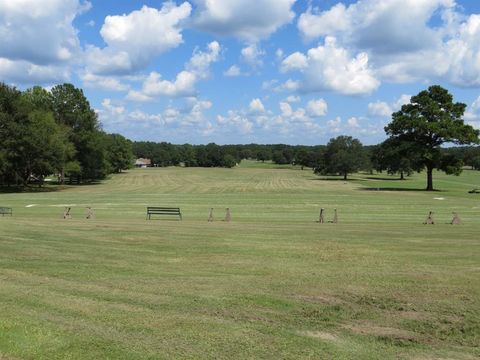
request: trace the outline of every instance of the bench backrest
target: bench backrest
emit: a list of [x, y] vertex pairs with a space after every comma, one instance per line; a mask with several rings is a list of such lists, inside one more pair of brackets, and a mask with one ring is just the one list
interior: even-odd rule
[[176, 213], [180, 212], [180, 208], [159, 207], [158, 207], [147, 207], [147, 212], [172, 212]]

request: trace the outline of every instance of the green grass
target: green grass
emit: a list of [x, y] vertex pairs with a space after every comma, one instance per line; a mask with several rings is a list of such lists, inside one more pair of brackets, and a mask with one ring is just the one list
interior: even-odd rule
[[[385, 175], [355, 175], [348, 182], [335, 178], [320, 179], [309, 171], [245, 161], [236, 169], [173, 168], [133, 170], [92, 186], [66, 187], [60, 191], [0, 193], [0, 205], [14, 207], [14, 217], [0, 217], [0, 359], [249, 359], [265, 358], [280, 359], [472, 359], [480, 357], [480, 195], [467, 192], [480, 185], [479, 172], [467, 171], [458, 178], [435, 173], [434, 184], [441, 192], [415, 191], [425, 187], [424, 175], [418, 173], [404, 182]], [[180, 206], [185, 220], [145, 220], [146, 205]], [[316, 224], [320, 207], [326, 208], [326, 220], [330, 220], [336, 207], [339, 213], [339, 224]], [[458, 226], [449, 225], [452, 211], [458, 212], [464, 224]], [[421, 225], [430, 210], [434, 211], [436, 226]], [[72, 220], [61, 219], [65, 204], [73, 206]], [[226, 206], [232, 209], [232, 223], [221, 222]], [[94, 207], [96, 219], [85, 220], [86, 205]], [[214, 207], [215, 223], [206, 223], [210, 207]]]

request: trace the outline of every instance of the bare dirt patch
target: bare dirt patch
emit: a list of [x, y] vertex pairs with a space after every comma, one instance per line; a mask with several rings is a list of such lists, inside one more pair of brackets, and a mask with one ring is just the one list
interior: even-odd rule
[[357, 334], [372, 336], [384, 339], [389, 339], [395, 341], [400, 341], [415, 342], [418, 340], [416, 334], [413, 332], [391, 327], [378, 326], [367, 321], [363, 321], [361, 322], [357, 322], [353, 324], [345, 325], [343, 327]]
[[19, 360], [20, 358], [0, 353], [0, 360]]
[[338, 339], [338, 337], [333, 334], [327, 332], [321, 331], [305, 331], [301, 332], [301, 335], [309, 337], [315, 338], [326, 341], [337, 341]]
[[400, 317], [405, 319], [412, 320], [426, 320], [430, 318], [427, 313], [414, 311], [410, 311], [406, 310], [408, 311], [402, 311], [394, 314], [397, 315], [397, 313]]

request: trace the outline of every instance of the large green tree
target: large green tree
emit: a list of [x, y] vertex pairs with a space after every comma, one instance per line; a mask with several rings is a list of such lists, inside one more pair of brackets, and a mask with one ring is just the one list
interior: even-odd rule
[[393, 121], [384, 129], [390, 138], [409, 143], [412, 152], [420, 159], [421, 163], [427, 170], [427, 185], [426, 190], [433, 190], [433, 171], [436, 167], [449, 173], [458, 173], [459, 163], [452, 159], [442, 159], [440, 148], [443, 143], [463, 144], [478, 143], [479, 131], [464, 123], [463, 117], [466, 107], [465, 103], [453, 102], [453, 96], [445, 89], [440, 86], [434, 85], [412, 97], [410, 103], [402, 106], [401, 110], [392, 114]]
[[59, 124], [65, 126], [68, 130], [69, 140], [74, 144], [76, 152], [74, 157], [66, 167], [62, 171], [61, 178], [63, 182], [63, 172], [72, 177], [74, 174], [78, 182], [85, 180], [93, 180], [105, 177], [109, 170], [109, 164], [107, 158], [107, 153], [104, 135], [100, 128], [96, 113], [91, 107], [89, 102], [84, 95], [82, 90], [75, 87], [71, 84], [64, 84], [53, 87], [51, 91], [53, 112], [56, 120]]
[[50, 108], [47, 92], [41, 88], [34, 88], [22, 93], [5, 85], [0, 85], [0, 173], [1, 182], [8, 184], [14, 183], [26, 186], [32, 178], [42, 181], [45, 176], [54, 173], [64, 164], [65, 160], [73, 151], [72, 144], [68, 141], [64, 127], [56, 123]]
[[331, 139], [328, 143], [319, 165], [315, 169], [315, 173], [327, 175], [342, 175], [346, 181], [349, 173], [355, 172], [365, 167], [368, 161], [362, 144], [360, 141], [349, 136], [341, 136]]
[[131, 168], [133, 165], [134, 158], [131, 141], [127, 139], [121, 135], [117, 134], [109, 134], [105, 136], [107, 144], [107, 158], [113, 171], [118, 173], [123, 170]]
[[402, 141], [397, 138], [389, 138], [382, 143], [374, 147], [371, 153], [371, 159], [373, 167], [378, 171], [386, 170], [390, 174], [400, 174], [400, 179], [404, 180], [405, 175], [409, 176], [415, 171], [420, 171], [423, 169], [423, 165], [420, 159], [416, 156], [414, 148], [412, 148], [409, 142]]
[[35, 111], [30, 113], [25, 117], [18, 118], [12, 129], [12, 135], [10, 146], [10, 161], [14, 165], [16, 175], [21, 181], [23, 186], [27, 185], [32, 178], [42, 183], [45, 176], [55, 173], [58, 169], [62, 167], [68, 152], [73, 150], [63, 130], [55, 121], [51, 113], [42, 111]]
[[14, 88], [0, 82], [0, 183], [9, 185], [15, 183], [17, 180], [12, 162], [12, 147], [10, 146], [12, 139], [12, 128], [14, 124], [19, 102], [21, 97], [21, 92]]

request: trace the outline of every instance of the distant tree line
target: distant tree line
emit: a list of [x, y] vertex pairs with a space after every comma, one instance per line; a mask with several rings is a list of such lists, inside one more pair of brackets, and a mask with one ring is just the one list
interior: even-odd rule
[[[46, 176], [56, 174], [61, 184], [65, 181], [80, 183], [104, 178], [108, 173], [119, 172], [132, 166], [134, 157], [150, 159], [155, 166], [218, 167], [232, 168], [244, 159], [255, 159], [262, 162], [269, 161], [281, 165], [291, 164], [313, 169], [315, 173], [322, 175], [340, 175], [346, 180], [349, 174], [359, 171], [385, 171], [391, 174], [397, 174], [403, 179], [414, 172], [427, 171], [427, 190], [433, 190], [432, 172], [435, 168], [450, 174], [459, 175], [465, 165], [480, 171], [480, 148], [467, 145], [479, 143], [479, 132], [462, 120], [466, 105], [461, 103], [454, 103], [452, 95], [440, 86], [433, 86], [412, 97], [410, 103], [402, 106], [401, 110], [392, 114], [392, 122], [384, 128], [389, 138], [379, 145], [364, 147], [360, 141], [349, 136], [339, 136], [330, 140], [327, 145], [310, 146], [275, 144], [218, 145], [213, 143], [205, 145], [176, 145], [165, 142], [131, 142], [119, 134], [108, 134], [102, 131], [95, 112], [81, 90], [70, 84], [57, 85], [48, 91], [40, 87], [34, 87], [23, 92], [0, 82], [0, 185], [14, 185], [25, 186], [33, 181], [41, 184]], [[445, 144], [457, 144], [461, 147], [441, 147]]]
[[70, 84], [57, 85], [49, 91], [41, 87], [34, 87], [24, 92], [0, 82], [0, 185], [10, 185], [25, 186], [33, 182], [42, 184], [46, 176], [57, 175], [59, 182], [69, 181], [78, 183], [87, 182], [104, 178], [107, 174], [131, 167], [133, 159], [132, 143], [119, 134], [108, 134], [102, 131], [95, 112], [81, 90]]
[[[230, 167], [246, 158], [262, 161], [270, 160], [277, 164], [293, 164], [313, 168], [315, 173], [323, 175], [341, 175], [346, 181], [348, 174], [360, 171], [385, 171], [391, 174], [399, 174], [401, 180], [415, 172], [426, 170], [427, 178], [427, 190], [433, 190], [433, 170], [437, 169], [449, 174], [459, 175], [465, 166], [470, 166], [474, 169], [480, 169], [480, 149], [469, 144], [479, 144], [479, 131], [464, 123], [463, 116], [466, 108], [466, 104], [453, 102], [453, 96], [445, 89], [439, 86], [432, 86], [415, 96], [398, 111], [392, 114], [392, 122], [385, 127], [385, 131], [389, 138], [379, 145], [364, 147], [360, 141], [349, 136], [339, 136], [330, 140], [326, 146], [257, 145], [257, 144], [220, 146], [215, 144], [193, 146], [189, 145], [174, 145], [167, 143], [134, 142], [134, 151], [137, 156], [150, 158], [159, 166], [177, 165], [182, 163], [186, 166], [219, 166]], [[441, 148], [445, 144], [454, 144], [462, 146]]]
[[[294, 165], [315, 170], [318, 175], [340, 175], [344, 176], [357, 171], [376, 172], [385, 172], [392, 175], [396, 174], [402, 179], [424, 169], [415, 152], [409, 144], [398, 140], [388, 139], [380, 144], [364, 146], [359, 140], [348, 136], [341, 136], [331, 139], [327, 145], [306, 146], [302, 145], [271, 144], [219, 145], [212, 143], [205, 145], [192, 145], [188, 144], [178, 145], [165, 142], [158, 143], [152, 142], [133, 142], [133, 152], [137, 158], [151, 158], [153, 165], [161, 167], [182, 165], [188, 167], [233, 167], [244, 159], [248, 159], [260, 161], [270, 161], [279, 165]], [[480, 170], [480, 146], [458, 146], [439, 149], [441, 162], [446, 164], [448, 159], [455, 158], [452, 164], [458, 167], [468, 166], [476, 170]]]
[[232, 167], [240, 163], [242, 159], [253, 159], [261, 161], [272, 161], [277, 164], [297, 164], [304, 167], [314, 168], [322, 150], [326, 146], [294, 146], [281, 144], [265, 145], [256, 144], [236, 145], [219, 145], [212, 143], [205, 145], [191, 145], [189, 144], [177, 145], [165, 142], [142, 142], [133, 142], [133, 149], [134, 153], [137, 158], [146, 158], [151, 159], [153, 164], [161, 167], [182, 165], [188, 167], [198, 166], [201, 167]]

